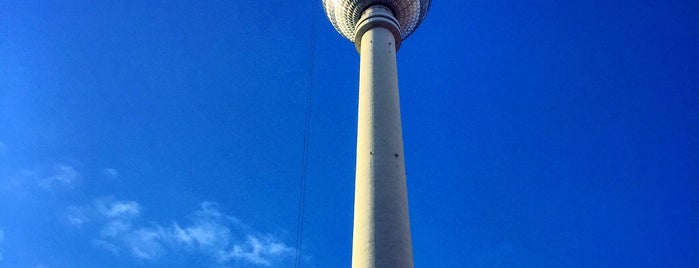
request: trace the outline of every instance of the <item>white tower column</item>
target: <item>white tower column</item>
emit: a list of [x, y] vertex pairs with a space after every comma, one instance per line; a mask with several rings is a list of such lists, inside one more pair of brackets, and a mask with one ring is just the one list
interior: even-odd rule
[[402, 41], [415, 31], [427, 14], [432, 0], [322, 0], [324, 9], [334, 28], [343, 36], [354, 43], [360, 57], [359, 106], [356, 166], [352, 261], [352, 268], [413, 268], [413, 261], [401, 124], [396, 61], [396, 53]]
[[355, 43], [360, 54], [359, 102], [354, 215], [352, 268], [377, 267], [413, 267], [412, 248], [411, 241], [401, 123], [396, 62], [396, 53], [400, 40], [398, 25], [390, 10], [381, 6], [374, 6], [367, 9], [358, 23], [355, 39]]

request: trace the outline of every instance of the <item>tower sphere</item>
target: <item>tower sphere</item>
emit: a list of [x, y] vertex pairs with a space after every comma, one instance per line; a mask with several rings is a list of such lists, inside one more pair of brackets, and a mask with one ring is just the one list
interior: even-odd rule
[[346, 38], [355, 43], [355, 29], [363, 11], [369, 7], [376, 5], [384, 6], [390, 9], [397, 20], [399, 25], [401, 38], [405, 39], [415, 30], [425, 17], [430, 6], [431, 0], [323, 0], [323, 6], [328, 17], [335, 29]]

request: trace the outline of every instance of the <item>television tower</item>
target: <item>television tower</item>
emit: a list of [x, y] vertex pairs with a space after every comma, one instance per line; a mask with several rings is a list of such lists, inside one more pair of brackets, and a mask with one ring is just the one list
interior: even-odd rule
[[431, 0], [323, 0], [324, 9], [331, 23], [338, 32], [354, 43], [360, 57], [359, 98], [356, 167], [352, 261], [352, 268], [378, 267], [394, 268], [413, 268], [413, 261], [408, 206], [397, 76], [396, 55], [402, 41], [412, 33], [426, 16]]

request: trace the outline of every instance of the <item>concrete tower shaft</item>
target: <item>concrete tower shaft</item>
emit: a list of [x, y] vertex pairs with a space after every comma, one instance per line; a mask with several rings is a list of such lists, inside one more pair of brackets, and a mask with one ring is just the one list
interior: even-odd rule
[[388, 9], [380, 6], [373, 6], [366, 10], [362, 19], [367, 24], [375, 24], [375, 27], [365, 27], [367, 31], [359, 31], [357, 45], [360, 49], [360, 78], [355, 192], [352, 267], [413, 267], [407, 191], [400, 112], [397, 74], [395, 29], [389, 27], [396, 27], [390, 18], [392, 15]]
[[352, 268], [372, 268], [377, 267], [394, 268], [413, 268], [413, 260], [401, 123], [396, 60], [396, 55], [402, 40], [411, 34], [425, 17], [431, 0], [323, 0], [323, 5], [329, 19], [338, 32], [354, 43], [360, 55], [359, 99], [354, 212], [352, 260]]

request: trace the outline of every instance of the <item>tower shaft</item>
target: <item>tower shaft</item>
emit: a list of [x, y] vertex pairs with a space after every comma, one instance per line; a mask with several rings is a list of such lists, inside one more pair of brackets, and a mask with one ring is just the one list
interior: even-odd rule
[[358, 126], [353, 237], [352, 268], [386, 267], [413, 268], [413, 261], [409, 219], [408, 204], [401, 124], [396, 61], [396, 45], [395, 29], [390, 29], [391, 24], [379, 23], [357, 36], [357, 46], [360, 53], [360, 76]]

